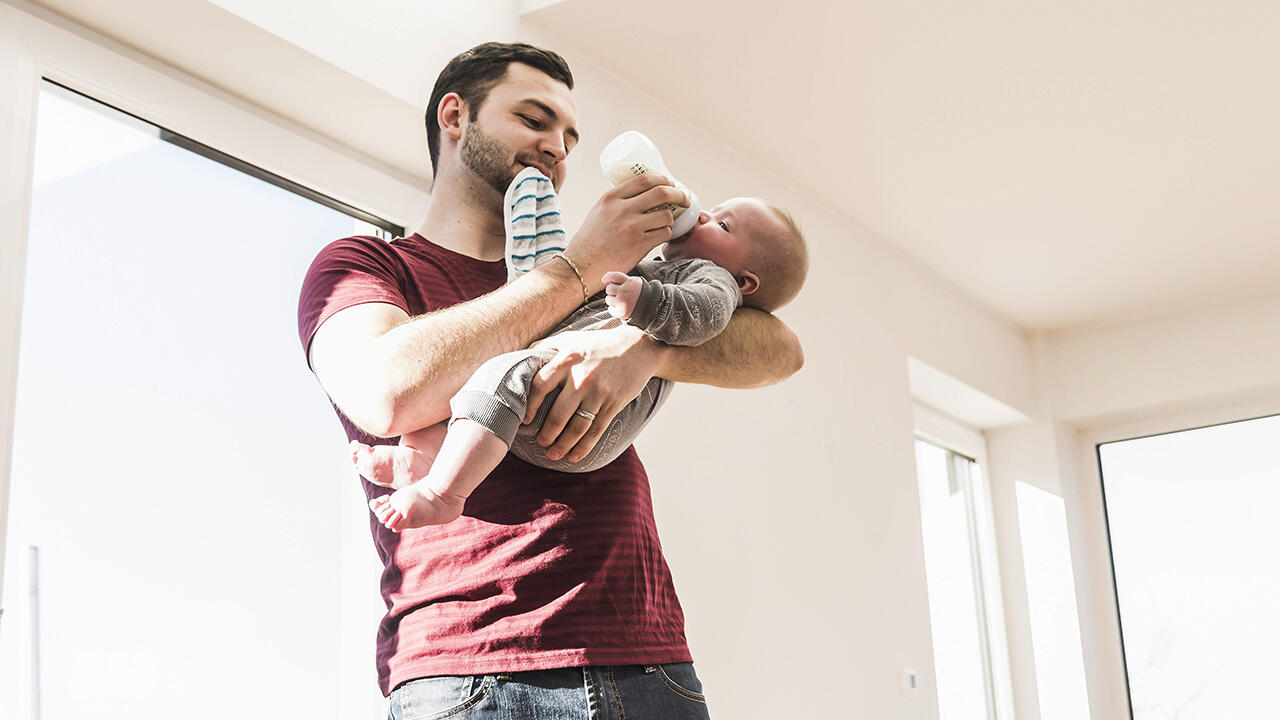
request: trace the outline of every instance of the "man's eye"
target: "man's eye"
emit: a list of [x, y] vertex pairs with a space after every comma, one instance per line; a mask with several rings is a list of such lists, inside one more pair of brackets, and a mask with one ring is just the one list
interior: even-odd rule
[[535, 118], [528, 116], [521, 115], [521, 117], [529, 127], [533, 129], [538, 130], [542, 129], [542, 123]]

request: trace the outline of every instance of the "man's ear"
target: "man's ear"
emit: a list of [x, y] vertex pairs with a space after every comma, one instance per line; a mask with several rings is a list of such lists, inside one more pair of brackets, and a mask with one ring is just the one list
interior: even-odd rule
[[437, 119], [442, 133], [456, 141], [461, 138], [463, 121], [467, 116], [467, 107], [465, 101], [456, 93], [447, 93], [440, 100], [437, 110]]
[[737, 278], [737, 283], [741, 293], [745, 296], [753, 293], [758, 290], [759, 286], [758, 275], [744, 269]]

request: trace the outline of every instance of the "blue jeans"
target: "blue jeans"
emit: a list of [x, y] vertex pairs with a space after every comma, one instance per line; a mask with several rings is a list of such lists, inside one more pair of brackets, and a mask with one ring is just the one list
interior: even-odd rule
[[563, 720], [709, 720], [706, 700], [691, 662], [673, 664], [568, 668], [475, 676], [449, 676], [425, 678], [405, 683], [394, 690], [389, 697], [389, 720]]

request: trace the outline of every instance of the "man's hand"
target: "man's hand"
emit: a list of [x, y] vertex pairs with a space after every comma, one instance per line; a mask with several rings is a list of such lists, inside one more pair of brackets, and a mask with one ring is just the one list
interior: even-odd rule
[[595, 281], [606, 269], [634, 267], [649, 251], [671, 238], [672, 211], [665, 206], [669, 204], [687, 208], [690, 202], [684, 192], [676, 188], [668, 178], [652, 173], [647, 173], [631, 178], [608, 191], [594, 205], [566, 249], [566, 254], [572, 258], [588, 285], [588, 294], [596, 294], [603, 285]]
[[620, 272], [612, 271], [605, 274], [602, 279], [605, 284], [606, 304], [611, 315], [622, 320], [629, 319], [637, 306], [643, 284], [642, 278], [630, 276]]
[[[639, 395], [670, 349], [632, 326], [624, 325], [610, 330], [578, 331], [560, 333], [538, 342], [532, 347], [556, 349], [559, 353], [538, 372], [532, 384], [525, 423], [531, 422], [548, 394], [557, 387], [561, 389], [537, 436], [539, 444], [548, 448], [547, 456], [556, 461], [567, 454], [570, 462], [577, 462], [588, 454], [619, 411]], [[595, 416], [592, 421], [579, 414], [579, 410]]]

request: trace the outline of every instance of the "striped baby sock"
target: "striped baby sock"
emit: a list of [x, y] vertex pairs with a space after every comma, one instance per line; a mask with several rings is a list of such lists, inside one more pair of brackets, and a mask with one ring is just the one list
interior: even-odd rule
[[551, 181], [536, 168], [528, 167], [517, 175], [507, 190], [504, 200], [504, 216], [507, 234], [505, 254], [508, 271], [508, 282], [516, 279], [564, 250], [567, 240], [562, 224], [559, 201]]

